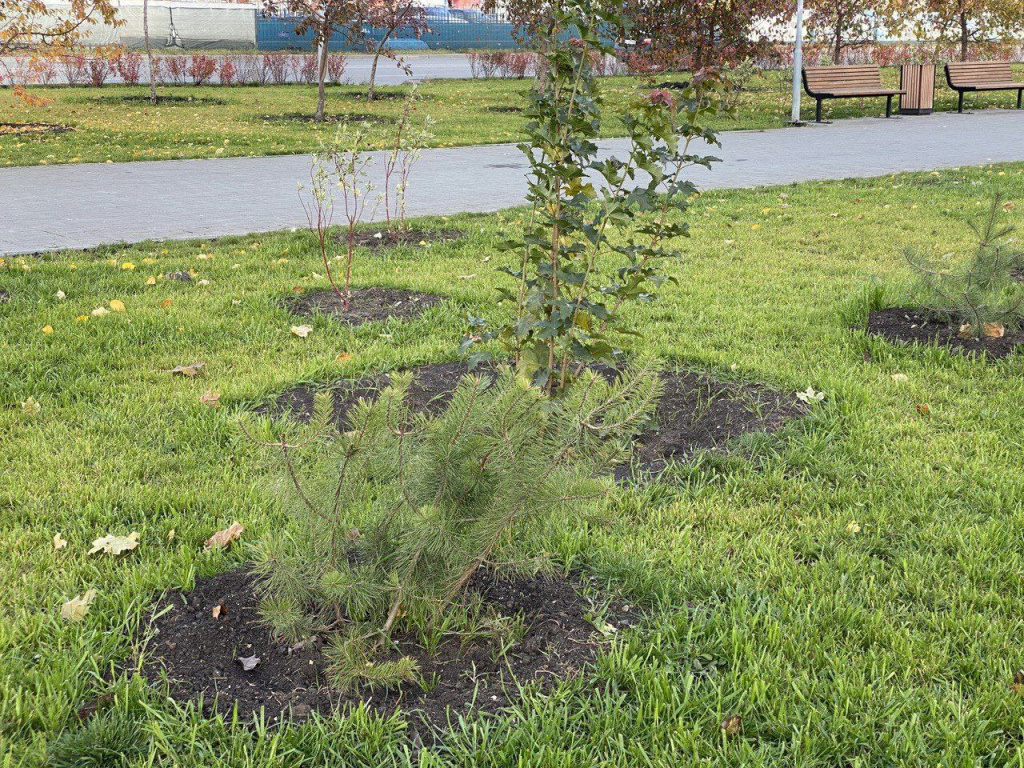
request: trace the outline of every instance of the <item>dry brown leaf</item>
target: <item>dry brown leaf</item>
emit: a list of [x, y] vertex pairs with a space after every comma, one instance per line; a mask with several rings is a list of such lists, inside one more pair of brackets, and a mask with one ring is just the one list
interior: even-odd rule
[[984, 335], [989, 338], [1001, 338], [1005, 336], [1005, 328], [1002, 324], [994, 322], [985, 322], [982, 326]]
[[68, 543], [62, 536], [60, 533], [54, 535], [52, 542], [54, 550], [59, 550], [67, 547]]
[[172, 375], [180, 375], [192, 378], [196, 377], [201, 369], [205, 366], [205, 362], [199, 361], [194, 363], [186, 365], [179, 365], [169, 371]]
[[212, 618], [217, 619], [221, 616], [227, 613], [225, 602], [221, 601], [211, 609], [211, 614]]
[[336, 359], [337, 362], [345, 362], [351, 359], [353, 355], [349, 353], [342, 353], [337, 356]]
[[726, 736], [736, 736], [741, 731], [742, 720], [741, 716], [733, 714], [723, 720], [720, 727]]
[[303, 339], [309, 336], [313, 329], [312, 326], [306, 325], [301, 325], [297, 326], [291, 326], [291, 333]]
[[208, 391], [199, 397], [199, 402], [212, 408], [218, 408], [222, 406], [219, 402], [220, 394], [212, 391]]
[[928, 405], [923, 403], [915, 404], [915, 408], [918, 413], [922, 415], [930, 415], [930, 409]]
[[221, 548], [226, 547], [239, 538], [244, 528], [239, 522], [235, 521], [227, 528], [221, 530], [212, 535], [205, 543], [206, 549]]

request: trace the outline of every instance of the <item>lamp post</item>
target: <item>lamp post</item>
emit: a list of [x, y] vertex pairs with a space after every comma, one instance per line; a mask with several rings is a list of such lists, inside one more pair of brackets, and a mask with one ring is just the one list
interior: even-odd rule
[[801, 89], [802, 51], [803, 33], [802, 29], [803, 17], [803, 0], [797, 0], [796, 9], [796, 22], [795, 45], [793, 64], [792, 99], [792, 105], [791, 122], [795, 125], [801, 125]]

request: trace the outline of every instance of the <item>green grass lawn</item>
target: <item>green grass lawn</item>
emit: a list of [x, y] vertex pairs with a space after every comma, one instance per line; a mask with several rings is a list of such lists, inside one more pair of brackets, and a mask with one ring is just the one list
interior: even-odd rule
[[[984, 210], [996, 190], [1017, 204], [1006, 220], [1024, 224], [1024, 165], [709, 194], [694, 204], [694, 232], [679, 279], [656, 303], [630, 310], [643, 335], [636, 347], [728, 379], [826, 393], [816, 413], [779, 435], [750, 443], [750, 458], [703, 459], [684, 472], [680, 483], [625, 491], [582, 528], [567, 527], [550, 545], [563, 564], [592, 573], [651, 617], [646, 628], [622, 633], [592, 672], [545, 697], [532, 693], [505, 719], [458, 724], [442, 744], [415, 755], [398, 718], [384, 721], [362, 712], [274, 730], [203, 718], [140, 682], [123, 665], [157, 595], [240, 564], [244, 552], [203, 553], [204, 539], [237, 519], [251, 542], [282, 522], [266, 484], [272, 465], [236, 428], [239, 415], [288, 387], [454, 357], [466, 312], [494, 316], [500, 233], [516, 226], [521, 211], [427, 222], [464, 229], [462, 241], [360, 256], [356, 281], [441, 293], [452, 301], [413, 322], [349, 328], [320, 317], [308, 339], [295, 337], [282, 302], [296, 287], [323, 288], [307, 234], [298, 232], [9, 259], [0, 270], [0, 286], [11, 298], [0, 306], [0, 646], [0, 766], [39, 765], [54, 748], [66, 765], [247, 766], [391, 765], [446, 766], [833, 766], [1016, 765], [1024, 761], [1024, 698], [1010, 686], [1023, 662], [1024, 538], [1024, 356], [989, 364], [925, 348], [897, 348], [849, 328], [849, 318], [874, 280], [893, 286], [910, 277], [900, 252], [908, 244], [938, 254], [970, 247], [965, 217]], [[94, 538], [138, 531], [139, 548], [119, 558], [86, 554]], [[89, 616], [77, 624], [60, 618], [61, 604], [91, 588], [98, 593]], [[82, 733], [75, 712], [104, 693], [107, 709]], [[124, 760], [87, 761], [89, 746], [129, 749]], [[195, 380], [170, 375], [170, 368], [199, 360], [207, 366]], [[147, 283], [150, 276], [191, 268], [195, 281]], [[743, 718], [739, 734], [724, 734], [719, 725], [733, 714]], [[217, 410], [199, 402], [206, 391], [221, 393]], [[91, 315], [119, 300], [126, 311]], [[39, 403], [38, 414], [23, 411], [28, 397]]]
[[[52, 102], [41, 106], [26, 105], [6, 89], [0, 90], [0, 123], [50, 123], [74, 128], [61, 134], [6, 134], [0, 127], [0, 167], [41, 164], [267, 155], [311, 152], [334, 133], [338, 124], [315, 125], [306, 118], [314, 112], [316, 91], [312, 85], [258, 87], [167, 87], [160, 92], [173, 98], [155, 107], [148, 105], [146, 87], [62, 88], [32, 88], [32, 94]], [[451, 146], [519, 141], [524, 118], [506, 108], [524, 106], [530, 81], [460, 80], [428, 82], [419, 88], [423, 98], [419, 111], [435, 120], [433, 145]], [[775, 128], [787, 123], [790, 110], [790, 84], [781, 72], [768, 72], [754, 79], [738, 97], [736, 116], [718, 118], [716, 127], [723, 130]], [[400, 113], [405, 86], [381, 88], [387, 98], [367, 103], [359, 86], [338, 86], [329, 88], [328, 111], [333, 117], [344, 116], [367, 132], [367, 146], [377, 147], [388, 141], [390, 121]], [[827, 114], [834, 119], [884, 113], [883, 99], [857, 99], [826, 102]], [[637, 78], [615, 77], [602, 81], [609, 106], [622, 105], [636, 94], [641, 84]], [[1015, 106], [1015, 93], [1006, 92], [969, 97], [972, 108]], [[939, 84], [936, 109], [955, 109], [955, 94]], [[605, 136], [622, 135], [621, 126], [613, 119], [603, 127]], [[805, 102], [805, 118], [813, 119], [813, 99]], [[895, 70], [885, 71], [886, 80], [896, 83]]]

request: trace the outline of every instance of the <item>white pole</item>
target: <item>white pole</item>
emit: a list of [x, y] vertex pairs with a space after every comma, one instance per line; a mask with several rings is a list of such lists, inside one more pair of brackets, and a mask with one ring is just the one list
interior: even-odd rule
[[791, 122], [798, 125], [801, 121], [801, 90], [802, 48], [803, 34], [802, 30], [803, 16], [803, 0], [797, 0], [796, 11], [796, 22], [795, 45], [793, 64], [792, 99], [792, 109]]

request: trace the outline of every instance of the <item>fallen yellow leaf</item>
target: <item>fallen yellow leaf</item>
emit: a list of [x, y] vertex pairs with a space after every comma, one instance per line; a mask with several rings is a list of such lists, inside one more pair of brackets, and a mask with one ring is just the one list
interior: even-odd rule
[[120, 536], [108, 534], [93, 541], [93, 545], [88, 554], [92, 555], [101, 552], [113, 555], [118, 555], [134, 549], [138, 546], [139, 532], [132, 532], [127, 536]]
[[116, 312], [125, 312], [126, 308], [123, 302], [115, 299], [109, 302], [110, 309]]
[[88, 614], [89, 610], [97, 595], [96, 590], [90, 589], [80, 596], [78, 596], [64, 603], [61, 609], [61, 617], [69, 621], [80, 621]]

